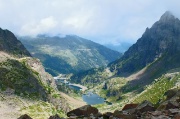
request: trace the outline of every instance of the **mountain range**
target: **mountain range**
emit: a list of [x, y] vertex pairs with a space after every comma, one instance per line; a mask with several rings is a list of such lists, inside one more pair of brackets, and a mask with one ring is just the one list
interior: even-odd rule
[[[167, 11], [161, 16], [160, 20], [154, 23], [151, 28], [147, 28], [141, 38], [127, 50], [122, 57], [115, 61], [110, 63], [106, 68], [98, 68], [89, 70], [78, 74], [74, 74], [71, 78], [74, 82], [79, 83], [86, 85], [94, 90], [99, 94], [108, 99], [106, 100], [114, 101], [133, 100], [135, 96], [142, 93], [147, 91], [147, 87], [153, 87], [157, 89], [158, 84], [164, 92], [160, 94], [155, 93], [158, 98], [154, 103], [157, 103], [158, 99], [162, 97], [165, 91], [174, 86], [178, 85], [179, 79], [177, 74], [177, 78], [175, 74], [180, 71], [180, 28], [180, 20], [174, 16], [171, 12]], [[152, 99], [143, 95], [143, 96], [147, 98], [142, 98], [144, 99], [152, 101]], [[162, 81], [164, 85], [165, 84], [170, 84], [162, 88]], [[155, 94], [151, 94], [152, 96]]]
[[47, 71], [53, 75], [57, 75], [61, 73], [62, 74], [75, 73], [87, 70], [92, 68], [96, 68], [100, 67], [107, 66], [107, 64], [117, 59], [121, 56], [121, 53], [112, 50], [107, 48], [106, 47], [86, 39], [76, 36], [72, 35], [68, 35], [64, 37], [55, 36], [53, 37], [48, 36], [44, 35], [39, 35], [35, 38], [31, 37], [18, 37], [18, 38], [25, 46], [30, 52], [32, 56], [39, 58], [45, 67]]

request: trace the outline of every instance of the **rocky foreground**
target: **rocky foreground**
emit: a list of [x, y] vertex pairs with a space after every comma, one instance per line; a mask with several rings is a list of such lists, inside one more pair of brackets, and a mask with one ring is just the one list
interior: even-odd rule
[[[98, 111], [98, 109], [89, 105], [86, 105], [82, 107], [75, 109], [67, 113], [67, 119], [180, 119], [180, 90], [173, 89], [168, 91], [167, 91], [164, 96], [166, 97], [166, 99], [159, 102], [159, 104], [153, 105], [151, 102], [147, 101], [143, 101], [142, 103], [138, 104], [126, 104], [122, 110], [117, 110], [113, 112], [107, 112], [103, 114]], [[25, 114], [18, 118], [19, 119], [32, 119], [32, 118]], [[64, 119], [66, 118], [62, 118], [57, 115], [55, 115], [48, 118], [51, 119]]]

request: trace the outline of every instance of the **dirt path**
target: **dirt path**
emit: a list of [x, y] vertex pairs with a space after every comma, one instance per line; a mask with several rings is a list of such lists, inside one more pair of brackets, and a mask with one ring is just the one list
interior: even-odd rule
[[79, 100], [69, 96], [67, 94], [60, 92], [60, 93], [67, 101], [71, 106], [73, 109], [86, 105], [86, 104], [83, 100]]

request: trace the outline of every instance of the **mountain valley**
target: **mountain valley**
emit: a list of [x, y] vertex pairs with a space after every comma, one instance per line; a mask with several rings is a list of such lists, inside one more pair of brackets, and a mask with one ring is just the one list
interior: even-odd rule
[[[176, 119], [180, 118], [180, 32], [180, 20], [174, 16], [171, 12], [167, 11], [162, 15], [158, 21], [153, 24], [151, 28], [147, 28], [141, 37], [123, 54], [109, 49], [104, 46], [77, 36], [69, 35], [62, 37], [56, 36], [52, 37], [44, 35], [39, 35], [35, 37], [25, 36], [19, 36], [16, 38], [12, 31], [0, 29], [0, 116], [4, 119], [60, 119], [64, 118], [71, 119], [99, 118], [104, 119], [115, 119], [113, 118], [121, 119], [154, 119], [169, 118]], [[103, 98], [103, 103], [89, 105], [83, 101], [83, 96], [91, 97], [94, 94], [99, 95], [98, 99]], [[88, 88], [85, 90], [75, 90], [67, 86], [74, 84], [78, 87], [81, 85]], [[53, 76], [62, 75], [62, 77], [53, 77]], [[58, 82], [58, 78], [61, 80]]]
[[[145, 32], [140, 39], [127, 50], [121, 58], [111, 63], [105, 68], [93, 69], [73, 75], [72, 78], [74, 82], [83, 84], [91, 88], [97, 93], [111, 102], [114, 102], [110, 109], [110, 111], [122, 106], [126, 103], [136, 101], [134, 102], [139, 102], [144, 100], [148, 100], [156, 104], [163, 96], [164, 92], [177, 85], [179, 81], [180, 55], [180, 41], [180, 20], [172, 15], [173, 14], [168, 11], [162, 15], [159, 21], [156, 22], [151, 28], [147, 28]], [[161, 93], [157, 93], [157, 98], [152, 100], [154, 94], [151, 93], [151, 98], [142, 94], [150, 89], [146, 87], [155, 87], [152, 90], [158, 91], [158, 85], [163, 88]], [[106, 106], [101, 106], [102, 110], [107, 109], [108, 105]], [[177, 76], [172, 75], [171, 77], [165, 77], [172, 74], [177, 74]], [[142, 95], [144, 96], [136, 97], [139, 99], [135, 99], [136, 95]]]

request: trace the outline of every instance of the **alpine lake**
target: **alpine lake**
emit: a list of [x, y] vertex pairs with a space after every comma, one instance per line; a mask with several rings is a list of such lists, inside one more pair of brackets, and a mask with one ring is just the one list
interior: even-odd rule
[[[105, 99], [101, 97], [97, 94], [90, 91], [84, 94], [82, 94], [82, 97], [83, 101], [90, 105], [102, 104], [105, 103]], [[70, 88], [77, 91], [81, 91], [82, 89], [82, 85], [73, 84], [65, 80], [54, 78], [56, 80], [56, 84], [59, 85], [61, 83], [65, 84], [65, 85], [70, 87], [68, 88]]]

